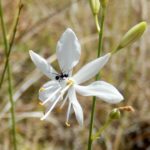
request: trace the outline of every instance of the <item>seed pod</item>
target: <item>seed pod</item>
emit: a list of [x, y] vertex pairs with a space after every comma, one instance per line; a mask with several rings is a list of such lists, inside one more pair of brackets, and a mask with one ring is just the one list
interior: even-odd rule
[[90, 4], [92, 11], [94, 15], [98, 14], [100, 9], [100, 4], [99, 0], [90, 0]]
[[100, 4], [101, 4], [103, 8], [106, 8], [109, 0], [100, 0]]
[[133, 43], [142, 36], [147, 26], [147, 23], [143, 21], [144, 22], [142, 22], [138, 24], [133, 27], [125, 34], [120, 42], [120, 43], [116, 50], [117, 51]]
[[118, 119], [121, 117], [120, 110], [116, 108], [114, 109], [110, 112], [109, 117], [111, 120]]

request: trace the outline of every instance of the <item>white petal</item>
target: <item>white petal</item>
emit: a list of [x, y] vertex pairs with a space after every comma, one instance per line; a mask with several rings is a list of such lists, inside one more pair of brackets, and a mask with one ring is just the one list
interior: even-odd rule
[[107, 54], [102, 57], [98, 58], [93, 61], [90, 62], [81, 68], [73, 77], [75, 81], [79, 84], [80, 84], [90, 79], [96, 75], [100, 70], [107, 62], [109, 59], [111, 55], [109, 52], [108, 54]]
[[116, 88], [112, 85], [103, 81], [97, 81], [95, 82], [94, 82], [91, 84], [87, 86], [83, 86], [75, 85], [75, 88], [78, 93], [84, 96], [95, 96], [109, 103], [118, 103], [124, 99], [123, 97]]
[[43, 58], [42, 57], [31, 50], [30, 49], [29, 53], [32, 60], [37, 67], [39, 69], [48, 77], [52, 79], [55, 79], [55, 76], [57, 73], [49, 63], [48, 65], [48, 62]]
[[[50, 81], [48, 82], [41, 87], [39, 91], [39, 98], [42, 102], [49, 98], [54, 92], [55, 91], [60, 88], [60, 84], [59, 86], [58, 82], [54, 81]], [[53, 100], [55, 98], [52, 98], [52, 102]]]
[[83, 111], [78, 101], [76, 95], [75, 90], [73, 87], [71, 88], [70, 89], [68, 92], [69, 99], [72, 105], [75, 112], [76, 118], [78, 122], [82, 127], [83, 125]]
[[43, 105], [49, 102], [49, 101], [53, 101], [55, 97], [59, 95], [61, 90], [61, 87], [57, 89], [44, 101], [43, 101], [42, 105], [43, 103]]
[[62, 34], [62, 35], [59, 41], [58, 40], [57, 48], [57, 52], [56, 50], [57, 56], [57, 57], [60, 67], [62, 71], [63, 72], [67, 72], [68, 74], [77, 63], [78, 63], [80, 56], [81, 51], [80, 50], [80, 45], [78, 40], [74, 32], [69, 28]]

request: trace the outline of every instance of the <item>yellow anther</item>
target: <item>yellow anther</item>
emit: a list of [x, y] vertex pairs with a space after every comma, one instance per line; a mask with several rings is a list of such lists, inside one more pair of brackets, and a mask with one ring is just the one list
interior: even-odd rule
[[67, 122], [65, 123], [67, 127], [70, 127], [70, 124]]
[[62, 108], [60, 107], [58, 108], [57, 109], [58, 112], [62, 112]]
[[67, 81], [67, 85], [71, 85], [75, 82], [73, 80], [69, 79]]
[[45, 91], [45, 87], [44, 89], [43, 87], [39, 89], [39, 92], [41, 92]]
[[41, 102], [39, 102], [39, 105], [43, 106], [43, 103]]

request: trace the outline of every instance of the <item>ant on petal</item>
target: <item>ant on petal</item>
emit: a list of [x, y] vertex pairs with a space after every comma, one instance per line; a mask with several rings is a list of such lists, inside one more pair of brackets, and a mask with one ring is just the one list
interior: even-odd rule
[[61, 73], [56, 75], [55, 78], [55, 79], [60, 81], [63, 80], [65, 80], [63, 79], [69, 77], [69, 74], [68, 74], [61, 72]]

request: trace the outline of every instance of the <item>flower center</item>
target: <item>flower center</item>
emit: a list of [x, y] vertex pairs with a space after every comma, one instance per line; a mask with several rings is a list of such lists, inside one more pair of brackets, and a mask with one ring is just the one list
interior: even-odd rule
[[71, 79], [67, 79], [66, 82], [66, 86], [63, 90], [62, 88], [61, 95], [63, 96], [66, 91], [74, 84], [74, 81]]
[[71, 79], [67, 79], [66, 81], [67, 85], [71, 85], [70, 86], [74, 84], [74, 81]]
[[[64, 95], [68, 90], [75, 82], [73, 79], [67, 79], [63, 82], [59, 82], [61, 83], [61, 86], [49, 96], [46, 100], [41, 103], [41, 102], [38, 104], [43, 105], [50, 101], [54, 96], [60, 92], [60, 93], [59, 97], [58, 95], [59, 99], [61, 98], [62, 100]], [[45, 91], [45, 87], [44, 89], [43, 87], [38, 91], [41, 92]]]

